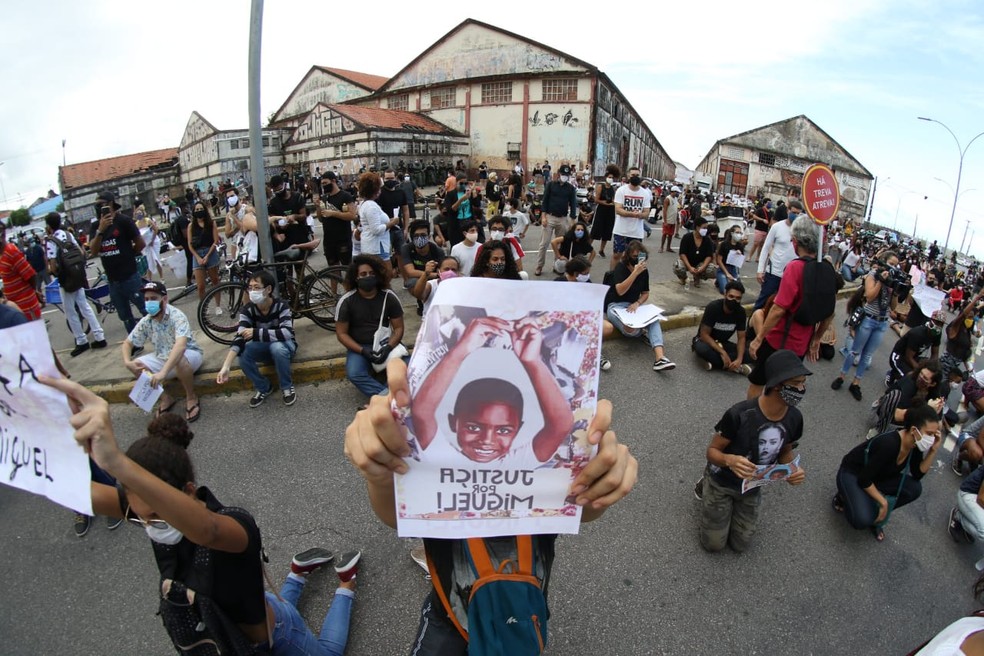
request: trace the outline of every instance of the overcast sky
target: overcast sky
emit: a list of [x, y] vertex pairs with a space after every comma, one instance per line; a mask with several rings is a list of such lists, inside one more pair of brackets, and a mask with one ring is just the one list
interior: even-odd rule
[[[980, 0], [831, 0], [809, 3], [768, 0], [737, 2], [590, 4], [590, 11], [575, 3], [453, 3], [441, 2], [379, 3], [374, 17], [363, 6], [298, 0], [267, 0], [263, 26], [262, 117], [277, 109], [311, 66], [317, 64], [391, 76], [466, 17], [503, 27], [597, 65], [612, 78], [674, 159], [694, 168], [717, 139], [800, 114], [807, 114], [879, 179], [873, 219], [892, 225], [910, 231], [918, 212], [920, 237], [945, 240], [957, 175], [958, 151], [952, 137], [940, 126], [915, 119], [926, 115], [948, 124], [963, 145], [984, 129], [984, 13]], [[0, 109], [0, 180], [8, 209], [29, 203], [49, 188], [56, 189], [64, 138], [68, 163], [178, 145], [191, 110], [196, 110], [220, 129], [247, 127], [247, 55], [250, 2], [246, 0], [143, 2], [38, 0], [5, 4], [3, 15], [5, 55], [0, 80], [6, 98]], [[984, 255], [984, 140], [982, 136], [967, 152], [961, 189], [979, 189], [961, 195], [950, 245], [959, 246], [969, 218], [977, 256]]]

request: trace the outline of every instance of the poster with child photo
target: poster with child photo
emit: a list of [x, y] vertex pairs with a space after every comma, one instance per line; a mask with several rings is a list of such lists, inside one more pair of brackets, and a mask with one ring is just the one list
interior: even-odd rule
[[395, 476], [400, 537], [456, 538], [548, 533], [578, 533], [581, 511], [570, 494], [571, 483], [596, 450], [587, 441], [587, 427], [596, 409], [603, 302], [606, 288], [601, 285], [458, 278], [442, 282], [424, 319], [408, 368], [411, 399], [409, 410], [402, 416], [411, 453], [408, 473]]

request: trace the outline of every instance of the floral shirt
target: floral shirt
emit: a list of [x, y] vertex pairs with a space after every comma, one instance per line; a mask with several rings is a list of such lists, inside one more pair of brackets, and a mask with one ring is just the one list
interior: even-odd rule
[[187, 349], [198, 351], [202, 350], [193, 337], [192, 330], [186, 315], [180, 310], [169, 305], [163, 310], [164, 318], [158, 321], [148, 315], [143, 317], [138, 323], [128, 337], [132, 345], [136, 347], [142, 347], [149, 340], [153, 346], [157, 357], [165, 360], [169, 357], [178, 337], [187, 337]]

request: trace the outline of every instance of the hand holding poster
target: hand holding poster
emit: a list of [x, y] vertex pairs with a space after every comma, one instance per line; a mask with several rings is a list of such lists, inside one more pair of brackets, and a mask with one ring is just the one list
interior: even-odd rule
[[771, 465], [760, 465], [756, 466], [756, 470], [751, 479], [743, 480], [741, 489], [742, 495], [748, 491], [780, 480], [784, 480], [799, 470], [800, 455], [797, 455], [795, 459], [790, 463], [786, 464], [775, 463]]
[[0, 339], [0, 482], [36, 494], [43, 495], [59, 504], [79, 512], [91, 515], [90, 470], [87, 456], [74, 439], [70, 421], [71, 413], [65, 395], [37, 381], [40, 374], [59, 379], [43, 322], [36, 321], [3, 330]]
[[567, 284], [559, 294], [558, 283], [465, 279], [442, 281], [422, 326], [408, 369], [411, 398], [410, 410], [405, 418], [411, 455], [405, 459], [409, 472], [395, 476], [399, 536], [455, 538], [578, 531], [581, 511], [570, 494], [570, 484], [596, 450], [587, 441], [587, 426], [596, 408], [603, 298], [607, 289], [599, 285]]

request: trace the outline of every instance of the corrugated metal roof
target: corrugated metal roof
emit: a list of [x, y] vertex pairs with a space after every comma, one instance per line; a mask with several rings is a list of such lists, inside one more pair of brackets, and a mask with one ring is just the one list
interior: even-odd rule
[[178, 148], [168, 148], [86, 162], [60, 167], [60, 172], [63, 191], [70, 189], [106, 182], [138, 173], [156, 167], [164, 165], [176, 165], [178, 158]]
[[421, 131], [436, 134], [457, 134], [454, 130], [424, 115], [402, 110], [389, 109], [352, 105], [335, 105], [327, 105], [334, 111], [368, 128], [397, 130], [404, 131]]
[[373, 91], [379, 88], [389, 80], [389, 78], [375, 75], [342, 69], [324, 66], [318, 66], [318, 68], [337, 76], [348, 80], [358, 85]]

